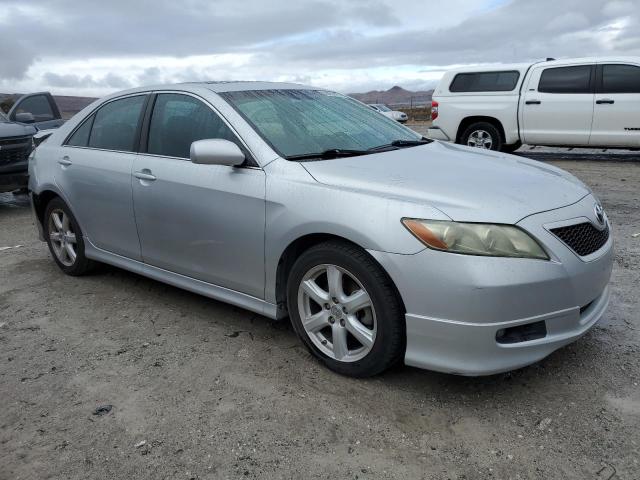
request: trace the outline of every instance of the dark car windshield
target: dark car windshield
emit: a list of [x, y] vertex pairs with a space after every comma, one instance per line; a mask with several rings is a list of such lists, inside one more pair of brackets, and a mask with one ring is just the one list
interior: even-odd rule
[[227, 92], [221, 94], [282, 157], [294, 157], [307, 156], [331, 150], [359, 152], [372, 149], [399, 141], [415, 141], [421, 139], [419, 135], [351, 98], [332, 92], [313, 90], [256, 90]]
[[0, 122], [8, 122], [8, 118], [0, 109]]

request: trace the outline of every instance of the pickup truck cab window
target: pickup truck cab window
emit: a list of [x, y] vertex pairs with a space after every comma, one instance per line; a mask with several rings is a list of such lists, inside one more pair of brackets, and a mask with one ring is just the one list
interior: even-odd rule
[[620, 64], [606, 64], [602, 66], [602, 83], [599, 89], [598, 93], [605, 93], [640, 94], [640, 66]]
[[591, 81], [593, 65], [580, 65], [578, 66], [571, 66], [545, 69], [542, 73], [538, 87], [538, 91], [542, 93], [569, 94], [582, 94], [591, 93]]
[[23, 113], [32, 113], [35, 122], [39, 122], [52, 120], [56, 117], [53, 111], [53, 109], [46, 95], [34, 95], [24, 99], [15, 111], [16, 114]]

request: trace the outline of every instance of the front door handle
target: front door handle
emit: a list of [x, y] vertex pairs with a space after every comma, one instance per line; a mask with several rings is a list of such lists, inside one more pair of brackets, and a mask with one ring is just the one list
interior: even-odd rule
[[145, 169], [141, 171], [134, 172], [134, 176], [139, 179], [142, 180], [151, 181], [155, 181], [156, 177], [152, 174], [150, 170], [146, 169]]
[[524, 103], [527, 105], [540, 105], [542, 102], [539, 100], [529, 100]]
[[603, 104], [614, 104], [615, 102], [614, 100], [610, 99], [601, 99], [596, 101], [596, 104], [600, 105]]
[[60, 159], [58, 161], [59, 164], [63, 166], [68, 166], [72, 165], [72, 163], [69, 156], [65, 155]]

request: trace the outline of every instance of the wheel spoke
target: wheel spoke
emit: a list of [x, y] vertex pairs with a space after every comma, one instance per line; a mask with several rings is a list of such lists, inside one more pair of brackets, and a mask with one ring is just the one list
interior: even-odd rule
[[330, 296], [339, 300], [343, 299], [345, 297], [342, 284], [343, 278], [342, 272], [339, 269], [332, 265], [327, 267], [327, 273], [328, 285]]
[[75, 233], [71, 232], [68, 232], [66, 236], [67, 242], [74, 244], [76, 243], [76, 237]]
[[51, 241], [59, 243], [62, 239], [62, 235], [58, 232], [52, 232], [51, 231], [50, 236]]
[[68, 257], [71, 262], [75, 262], [76, 258], [76, 253], [72, 245], [68, 244], [65, 244], [65, 250]]
[[314, 280], [310, 279], [303, 282], [302, 286], [304, 291], [310, 298], [320, 306], [324, 307], [324, 304], [328, 302], [330, 297], [329, 293], [320, 288]]
[[347, 331], [352, 334], [361, 345], [368, 348], [373, 345], [373, 332], [367, 328], [353, 315], [347, 316], [345, 327]]
[[349, 313], [354, 313], [366, 307], [371, 305], [371, 301], [369, 295], [363, 290], [358, 290], [346, 298], [342, 301], [342, 305], [346, 308]]
[[334, 355], [337, 360], [341, 360], [348, 355], [347, 336], [347, 329], [340, 327], [338, 323], [335, 323], [332, 330], [332, 341], [333, 351]]
[[63, 230], [63, 225], [62, 220], [59, 213], [52, 213], [51, 216], [55, 226], [56, 230], [61, 231]]
[[70, 230], [69, 225], [69, 218], [66, 214], [62, 213], [62, 229], [66, 232]]
[[315, 333], [330, 325], [328, 320], [329, 316], [329, 312], [323, 309], [317, 313], [309, 316], [305, 319], [304, 324], [305, 329], [310, 332]]

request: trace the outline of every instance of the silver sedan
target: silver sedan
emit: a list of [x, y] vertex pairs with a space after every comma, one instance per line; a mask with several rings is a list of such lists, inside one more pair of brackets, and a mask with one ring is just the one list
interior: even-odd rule
[[98, 100], [54, 132], [30, 157], [30, 189], [36, 222], [60, 269], [71, 276], [85, 274], [101, 261], [277, 319], [289, 318], [304, 344], [330, 369], [351, 376], [372, 376], [399, 362], [423, 368], [466, 375], [490, 374], [525, 366], [580, 337], [598, 321], [607, 306], [613, 253], [609, 221], [590, 188], [560, 169], [518, 157], [427, 140], [355, 100], [333, 92], [291, 84], [236, 82], [186, 84], [129, 90]]

